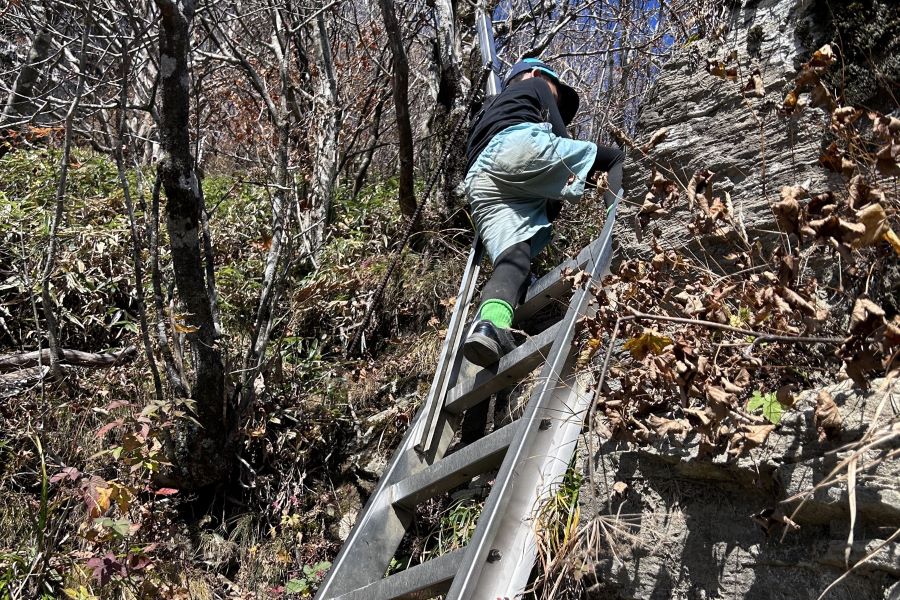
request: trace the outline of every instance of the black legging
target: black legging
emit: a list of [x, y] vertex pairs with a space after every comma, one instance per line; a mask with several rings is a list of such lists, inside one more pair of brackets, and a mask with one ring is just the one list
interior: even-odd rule
[[503, 252], [494, 263], [492, 277], [486, 282], [481, 295], [482, 301], [489, 299], [499, 299], [508, 303], [511, 307], [515, 308], [525, 290], [530, 272], [531, 258], [531, 247], [530, 240], [514, 244]]

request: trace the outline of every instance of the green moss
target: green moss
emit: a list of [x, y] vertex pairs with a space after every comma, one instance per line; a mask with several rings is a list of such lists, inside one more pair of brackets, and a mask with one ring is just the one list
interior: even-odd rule
[[887, 111], [893, 109], [898, 101], [894, 95], [896, 83], [900, 78], [900, 4], [886, 0], [858, 0], [846, 3], [818, 0], [815, 5], [813, 16], [821, 32], [817, 37], [798, 27], [795, 32], [798, 39], [810, 53], [825, 43], [831, 43], [839, 53], [841, 59], [832, 67], [825, 80], [843, 95], [844, 103]]

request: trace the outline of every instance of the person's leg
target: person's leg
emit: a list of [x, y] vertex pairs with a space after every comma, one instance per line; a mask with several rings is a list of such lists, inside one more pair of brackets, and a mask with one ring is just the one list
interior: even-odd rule
[[531, 260], [531, 249], [530, 242], [526, 241], [515, 244], [501, 253], [494, 265], [492, 275], [483, 288], [481, 295], [482, 300], [479, 318], [490, 320], [496, 326], [506, 328], [510, 327], [512, 323], [513, 311], [521, 296], [522, 286], [526, 284], [530, 272]]
[[464, 357], [474, 364], [485, 367], [495, 363], [514, 347], [513, 341], [509, 329], [512, 325], [514, 310], [522, 293], [522, 289], [527, 283], [530, 270], [531, 248], [530, 241], [517, 243], [503, 251], [495, 262], [492, 276], [485, 285], [481, 295], [482, 301], [473, 326], [463, 346]]
[[588, 178], [588, 185], [596, 185], [596, 178], [600, 171], [604, 171], [608, 173], [608, 189], [604, 196], [604, 202], [608, 208], [615, 199], [615, 195], [622, 186], [623, 176], [623, 167], [625, 155], [622, 151], [614, 148], [597, 145], [597, 153], [594, 162], [589, 171]]

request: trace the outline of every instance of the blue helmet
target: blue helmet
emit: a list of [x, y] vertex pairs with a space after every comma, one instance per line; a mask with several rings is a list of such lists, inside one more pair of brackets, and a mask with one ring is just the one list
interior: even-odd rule
[[504, 79], [504, 84], [508, 84], [511, 79], [524, 72], [535, 70], [539, 70], [551, 78], [557, 86], [559, 95], [559, 110], [564, 123], [568, 125], [574, 118], [578, 110], [580, 102], [579, 96], [573, 88], [562, 82], [558, 74], [545, 63], [538, 59], [534, 58], [526, 58], [514, 64]]

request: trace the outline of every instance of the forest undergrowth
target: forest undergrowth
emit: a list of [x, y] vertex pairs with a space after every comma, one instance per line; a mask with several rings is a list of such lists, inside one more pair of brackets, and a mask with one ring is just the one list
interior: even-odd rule
[[[240, 432], [241, 444], [234, 486], [193, 495], [152, 483], [164, 462], [163, 440], [177, 419], [192, 419], [190, 401], [158, 402], [148, 379], [134, 375], [147, 369], [144, 358], [98, 370], [67, 366], [65, 384], [37, 382], [7, 393], [0, 405], [4, 425], [0, 442], [0, 497], [5, 508], [0, 519], [0, 581], [3, 597], [120, 598], [305, 597], [316, 587], [338, 547], [336, 531], [345, 508], [337, 489], [358, 476], [347, 455], [376, 437], [391, 448], [411, 418], [415, 405], [396, 411], [395, 399], [426, 388], [440, 342], [440, 327], [453, 300], [463, 256], [472, 238], [463, 230], [422, 231], [414, 250], [405, 254], [384, 300], [389, 309], [378, 312], [367, 337], [371, 359], [344, 358], [343, 351], [366, 307], [366, 298], [387, 268], [390, 247], [402, 224], [392, 205], [397, 181], [387, 180], [362, 190], [357, 198], [342, 197], [332, 234], [314, 270], [297, 259], [287, 271], [270, 357], [255, 385], [258, 400]], [[71, 160], [69, 219], [60, 232], [61, 250], [51, 287], [60, 317], [61, 347], [95, 352], [115, 350], [139, 344], [129, 253], [130, 234], [114, 164], [107, 158], [80, 149]], [[42, 329], [33, 325], [42, 302], [36, 274], [48, 228], [46, 208], [52, 201], [60, 154], [53, 150], [37, 148], [8, 154], [1, 160], [4, 176], [0, 182], [0, 336], [4, 352], [36, 346]], [[224, 329], [235, 337], [222, 346], [239, 348], [250, 324], [269, 235], [262, 187], [236, 177], [208, 177], [204, 182], [215, 246], [217, 285]], [[128, 180], [139, 206], [138, 221], [147, 225], [152, 174], [132, 171]], [[167, 319], [179, 348], [190, 330], [186, 316], [169, 309]], [[226, 357], [230, 371], [239, 367], [239, 357]], [[164, 270], [170, 259], [165, 252], [159, 257]]]

